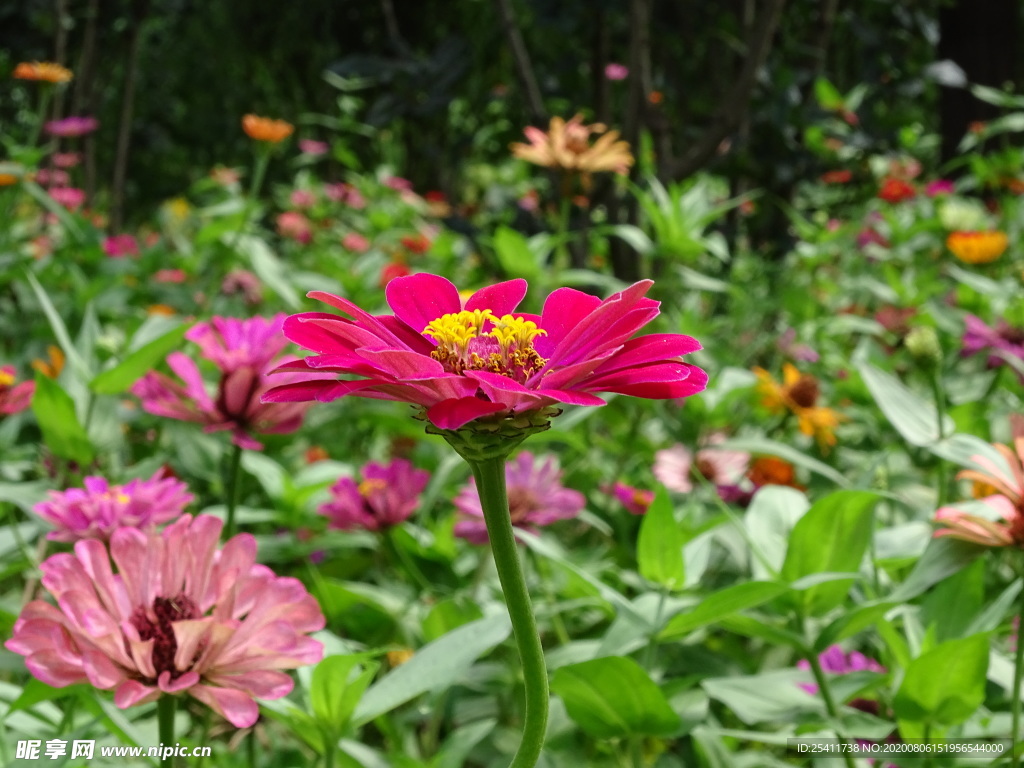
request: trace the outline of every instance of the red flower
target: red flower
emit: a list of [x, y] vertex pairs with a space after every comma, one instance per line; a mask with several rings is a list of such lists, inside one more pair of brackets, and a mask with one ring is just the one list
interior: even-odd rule
[[380, 286], [385, 287], [392, 280], [399, 277], [404, 277], [411, 274], [408, 266], [400, 262], [391, 262], [382, 269], [380, 279]]
[[912, 185], [901, 179], [887, 177], [883, 182], [877, 196], [881, 199], [891, 203], [898, 203], [912, 198], [916, 196], [916, 190]]
[[402, 237], [400, 240], [402, 246], [412, 253], [419, 255], [426, 253], [430, 249], [432, 242], [424, 235], [420, 233], [414, 235]]
[[821, 182], [828, 184], [845, 184], [851, 181], [852, 177], [852, 171], [844, 169], [842, 170], [835, 170], [824, 173], [821, 177]]

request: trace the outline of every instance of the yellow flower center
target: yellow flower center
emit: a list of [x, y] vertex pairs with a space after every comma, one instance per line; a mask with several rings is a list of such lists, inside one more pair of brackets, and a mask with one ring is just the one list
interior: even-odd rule
[[0, 371], [0, 386], [9, 386], [14, 383], [15, 379], [14, 375], [8, 372]]
[[386, 482], [382, 479], [366, 479], [361, 482], [358, 487], [358, 491], [361, 496], [365, 498], [369, 497], [373, 493], [382, 490], [387, 486]]
[[442, 363], [446, 371], [459, 374], [467, 370], [483, 370], [503, 375], [523, 383], [547, 362], [532, 347], [536, 337], [548, 333], [533, 321], [507, 314], [498, 318], [488, 309], [446, 314], [430, 322], [421, 333], [436, 340], [437, 346], [431, 354], [432, 358]]

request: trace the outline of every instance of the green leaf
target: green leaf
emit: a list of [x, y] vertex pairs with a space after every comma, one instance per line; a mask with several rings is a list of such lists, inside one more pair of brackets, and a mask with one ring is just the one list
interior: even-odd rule
[[830, 646], [856, 634], [872, 626], [897, 604], [892, 602], [884, 602], [863, 605], [845, 612], [823, 629], [813, 644], [813, 650], [817, 653], [823, 652]]
[[26, 278], [33, 290], [53, 331], [58, 343], [65, 355], [70, 367], [83, 379], [88, 380], [92, 375], [90, 368], [74, 344], [63, 320], [50, 300], [47, 293], [32, 273], [26, 273]]
[[809, 504], [805, 495], [796, 489], [780, 486], [769, 485], [757, 490], [743, 518], [748, 540], [760, 551], [765, 562], [761, 563], [761, 558], [754, 558], [752, 565], [755, 578], [776, 578], [784, 560], [790, 534], [797, 522], [808, 510]]
[[364, 670], [360, 668], [361, 662], [366, 660], [368, 654], [343, 655], [330, 656], [324, 659], [313, 669], [310, 690], [310, 699], [313, 713], [320, 722], [334, 737], [335, 741], [344, 732], [359, 701], [377, 670], [377, 664], [368, 665]]
[[963, 722], [973, 715], [984, 700], [989, 657], [989, 637], [986, 632], [965, 638], [947, 641], [933, 648], [912, 661], [905, 671], [904, 677], [893, 703], [895, 713], [900, 720], [931, 723], [943, 725], [953, 725]]
[[[237, 249], [248, 257], [253, 270], [263, 283], [276, 292], [289, 308], [296, 309], [300, 307], [301, 301], [290, 279], [288, 271], [283, 263], [274, 253], [266, 242], [260, 238], [252, 235], [238, 235], [237, 240]], [[223, 239], [234, 239], [234, 234]]]
[[934, 632], [935, 640], [939, 642], [965, 636], [969, 634], [965, 631], [973, 618], [981, 609], [984, 600], [986, 563], [979, 558], [967, 567], [940, 582], [926, 594], [921, 604], [921, 620], [924, 627]]
[[906, 602], [921, 594], [937, 583], [961, 570], [987, 551], [987, 547], [947, 537], [941, 537], [932, 539], [909, 575], [899, 587], [888, 598], [897, 602]]
[[37, 372], [35, 379], [36, 386], [32, 401], [32, 408], [41, 429], [45, 443], [55, 456], [76, 462], [81, 467], [85, 467], [92, 463], [95, 452], [85, 430], [78, 421], [73, 400], [58, 384], [41, 373]]
[[637, 547], [637, 555], [640, 574], [648, 580], [671, 589], [681, 589], [685, 582], [685, 568], [682, 550], [685, 540], [679, 525], [675, 519], [667, 491], [663, 486], [658, 488], [656, 495], [642, 521], [640, 528]]
[[29, 709], [39, 702], [64, 698], [70, 696], [76, 696], [87, 691], [89, 686], [81, 684], [60, 688], [52, 687], [35, 678], [29, 678], [20, 694], [10, 705], [4, 717], [15, 711]]
[[815, 96], [822, 109], [830, 111], [836, 110], [844, 107], [844, 99], [842, 95], [830, 81], [823, 77], [817, 77], [814, 83], [814, 88]]
[[537, 280], [540, 276], [540, 268], [537, 257], [531, 249], [527, 240], [522, 234], [506, 226], [500, 226], [495, 232], [493, 239], [493, 244], [499, 263], [508, 276], [512, 278], [522, 277], [530, 281]]
[[[797, 523], [792, 531], [781, 576], [791, 583], [814, 574], [832, 572], [855, 572], [859, 570], [873, 532], [873, 509], [879, 494], [867, 491], [837, 491], [817, 501]], [[824, 582], [801, 592], [798, 599], [812, 614], [820, 615], [835, 607], [844, 599], [852, 583], [852, 579]]]
[[[861, 368], [862, 377], [877, 404], [892, 425], [909, 444], [922, 447], [933, 445], [940, 440], [938, 425], [939, 417], [935, 404], [919, 395], [908, 388], [893, 375], [865, 363]], [[954, 431], [955, 425], [948, 416], [943, 415], [942, 420], [943, 425], [942, 433], [947, 436]]]
[[480, 619], [483, 615], [478, 605], [466, 599], [452, 598], [438, 602], [423, 621], [422, 631], [425, 638], [429, 641], [438, 639], [449, 632], [472, 621]]
[[569, 716], [588, 734], [597, 738], [611, 738], [646, 735], [658, 736], [671, 734], [680, 724], [679, 716], [671, 709], [665, 696], [640, 665], [630, 657], [610, 656], [562, 667], [557, 670], [551, 679], [551, 688], [564, 702]]
[[442, 746], [430, 764], [431, 768], [462, 768], [468, 761], [470, 753], [475, 746], [493, 730], [497, 722], [495, 719], [486, 719], [468, 724], [447, 735]]
[[789, 590], [787, 585], [775, 582], [754, 581], [736, 584], [713, 593], [707, 597], [691, 611], [675, 616], [660, 634], [658, 639], [667, 640], [683, 637], [696, 629], [743, 610], [755, 607], [770, 601]]
[[119, 394], [126, 391], [146, 373], [152, 369], [180, 344], [189, 326], [183, 325], [176, 328], [130, 353], [117, 365], [97, 375], [89, 384], [91, 390], [97, 394], [108, 395]]
[[353, 716], [355, 724], [363, 724], [401, 705], [424, 692], [453, 685], [476, 659], [507, 638], [512, 628], [506, 615], [494, 615], [463, 626], [421, 648], [410, 660], [388, 674], [370, 688], [361, 699]]
[[785, 669], [752, 676], [738, 676], [722, 678], [711, 678], [701, 681], [701, 686], [709, 697], [725, 704], [740, 720], [750, 725], [763, 722], [797, 722], [807, 713], [824, 713], [824, 706], [820, 697], [810, 695], [798, 685], [808, 681], [809, 673], [795, 669]]

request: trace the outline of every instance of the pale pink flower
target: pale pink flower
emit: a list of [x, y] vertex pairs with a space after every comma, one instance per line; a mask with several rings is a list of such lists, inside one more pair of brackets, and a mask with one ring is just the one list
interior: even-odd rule
[[104, 239], [102, 248], [107, 256], [113, 258], [122, 258], [128, 256], [138, 256], [140, 251], [138, 243], [135, 237], [129, 234], [120, 234], [122, 235], [111, 236]]
[[81, 161], [81, 153], [55, 153], [51, 158], [53, 165], [58, 168], [70, 168], [78, 166]]
[[58, 529], [47, 534], [47, 539], [69, 543], [84, 539], [96, 539], [107, 541], [116, 529], [126, 527], [145, 529], [166, 523], [180, 516], [184, 509], [194, 498], [187, 490], [186, 484], [172, 477], [165, 477], [162, 468], [147, 480], [135, 479], [126, 484], [112, 486], [102, 477], [85, 477], [84, 488], [72, 488], [62, 492], [50, 491], [48, 500], [35, 505], [34, 512]]
[[357, 253], [365, 253], [370, 247], [370, 241], [364, 236], [355, 232], [350, 232], [343, 237], [341, 244], [344, 249]]
[[626, 79], [629, 74], [629, 69], [625, 65], [618, 63], [610, 63], [605, 66], [604, 72], [606, 79], [613, 81], [620, 81]]
[[48, 190], [50, 197], [56, 202], [71, 211], [74, 211], [81, 207], [85, 200], [85, 192], [81, 189], [69, 187], [53, 187]]
[[[693, 490], [692, 474], [695, 470], [715, 486], [735, 486], [741, 481], [747, 470], [750, 458], [748, 453], [711, 447], [705, 447], [697, 451], [695, 462], [692, 452], [680, 443], [670, 448], [656, 451], [653, 474], [667, 489], [681, 493], [687, 493]], [[720, 434], [713, 434], [704, 442], [709, 446], [713, 446], [724, 441], [726, 436]]]
[[295, 189], [290, 193], [289, 200], [291, 205], [300, 208], [308, 208], [316, 205], [316, 196], [311, 190], [305, 189]]
[[384, 185], [398, 191], [413, 191], [413, 185], [411, 181], [400, 177], [390, 176], [383, 180]]
[[358, 210], [365, 208], [366, 204], [365, 199], [357, 188], [350, 184], [344, 183], [330, 183], [324, 185], [324, 191], [327, 198], [335, 202], [339, 202], [344, 204], [351, 208]]
[[62, 138], [71, 138], [83, 136], [96, 130], [100, 124], [95, 118], [87, 116], [70, 116], [60, 120], [50, 121], [44, 125], [44, 131], [50, 135]]
[[328, 143], [316, 140], [308, 139], [300, 139], [298, 143], [299, 148], [302, 153], [315, 156], [325, 154], [329, 151], [329, 147]]
[[15, 369], [11, 366], [0, 366], [0, 414], [9, 415], [26, 410], [30, 405], [35, 389], [35, 381], [26, 381], [16, 384]]
[[56, 598], [57, 606], [37, 599], [25, 605], [5, 648], [26, 657], [26, 666], [33, 675], [54, 688], [86, 683], [103, 690], [114, 690], [114, 702], [121, 710], [154, 701], [163, 695], [187, 694], [205, 704], [239, 728], [252, 726], [260, 714], [255, 698], [278, 699], [292, 692], [293, 679], [282, 670], [316, 663], [322, 658], [323, 646], [306, 634], [324, 628], [324, 618], [315, 600], [297, 579], [277, 577], [269, 568], [256, 563], [256, 541], [250, 534], [238, 534], [217, 550], [222, 521], [214, 517], [185, 515], [159, 533], [124, 527], [115, 531], [108, 545], [93, 539], [76, 542], [73, 553], [54, 554], [41, 565], [43, 586]]
[[67, 171], [56, 168], [50, 169], [42, 169], [35, 173], [35, 181], [42, 186], [47, 187], [67, 187], [70, 183], [71, 176]]
[[[514, 459], [506, 462], [506, 485], [512, 525], [537, 534], [537, 527], [549, 525], [559, 520], [576, 517], [586, 504], [583, 493], [561, 486], [561, 475], [555, 457], [550, 455], [540, 461], [531, 452], [523, 451]], [[455, 507], [465, 518], [455, 524], [454, 534], [474, 544], [486, 544], [488, 538], [484, 515], [474, 479], [471, 479], [454, 500]]]
[[154, 281], [161, 283], [177, 284], [184, 283], [187, 279], [187, 273], [181, 269], [161, 269], [156, 272], [153, 277]]
[[381, 531], [396, 525], [409, 518], [419, 505], [420, 496], [429, 479], [429, 472], [415, 468], [408, 460], [395, 459], [385, 465], [371, 461], [361, 469], [362, 480], [357, 484], [352, 477], [342, 477], [330, 490], [332, 499], [318, 508], [318, 512], [330, 519], [329, 526], [340, 530], [364, 529], [372, 531]]
[[278, 215], [277, 220], [277, 230], [280, 235], [287, 238], [292, 239], [303, 244], [308, 244], [312, 238], [312, 226], [308, 218], [302, 213], [295, 211], [287, 211]]
[[248, 270], [236, 269], [229, 272], [222, 281], [221, 292], [225, 295], [230, 295], [241, 293], [246, 303], [252, 306], [260, 304], [263, 300], [263, 291], [262, 284], [258, 276]]

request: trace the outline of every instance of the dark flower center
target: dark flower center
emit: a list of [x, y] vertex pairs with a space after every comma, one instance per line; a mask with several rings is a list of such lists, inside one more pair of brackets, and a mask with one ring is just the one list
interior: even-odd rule
[[200, 617], [200, 613], [194, 602], [182, 593], [173, 598], [157, 597], [148, 611], [143, 605], [135, 609], [130, 619], [131, 624], [135, 627], [143, 641], [153, 640], [152, 662], [158, 678], [163, 671], [170, 671], [172, 680], [182, 673], [175, 668], [174, 659], [178, 648], [172, 622]]
[[528, 515], [537, 509], [538, 505], [535, 495], [529, 490], [522, 488], [510, 488], [508, 491], [508, 498], [511, 520], [514, 525], [519, 525], [524, 523]]
[[717, 475], [715, 464], [706, 458], [698, 457], [695, 462], [695, 467], [698, 473], [709, 481], [714, 481]]
[[1000, 330], [999, 335], [1006, 341], [1012, 344], [1024, 344], [1024, 329], [1008, 326]]
[[814, 406], [819, 394], [819, 387], [816, 378], [807, 374], [805, 374], [789, 388], [788, 393], [793, 402], [800, 407], [807, 408]]

